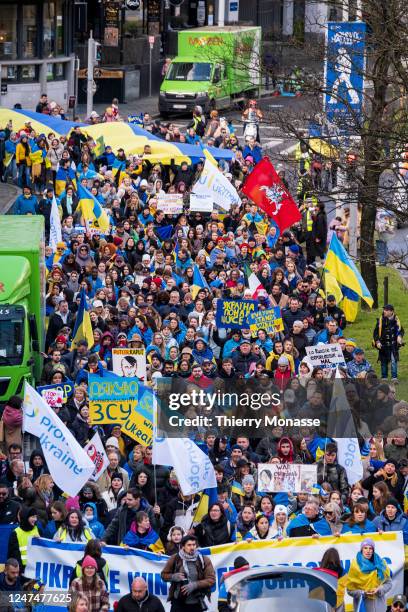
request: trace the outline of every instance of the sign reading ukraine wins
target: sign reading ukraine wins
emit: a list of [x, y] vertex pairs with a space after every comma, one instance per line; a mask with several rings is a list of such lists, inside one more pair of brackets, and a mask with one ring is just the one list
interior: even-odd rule
[[110, 372], [104, 372], [102, 377], [98, 374], [89, 374], [89, 394], [90, 400], [89, 404], [91, 424], [97, 425], [110, 424], [119, 424], [125, 433], [139, 443], [145, 446], [152, 445], [153, 421], [153, 405], [152, 392], [140, 384], [138, 379], [134, 377], [122, 377]]

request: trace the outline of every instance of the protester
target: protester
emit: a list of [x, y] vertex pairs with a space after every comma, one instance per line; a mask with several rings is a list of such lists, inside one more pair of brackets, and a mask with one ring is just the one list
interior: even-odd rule
[[215, 583], [215, 573], [210, 558], [199, 553], [197, 547], [198, 542], [195, 536], [185, 535], [181, 542], [181, 547], [178, 553], [170, 557], [161, 573], [162, 579], [167, 582], [171, 582], [168, 599], [171, 603], [171, 608], [172, 612], [193, 612], [199, 609], [204, 609], [205, 604], [204, 599], [206, 597], [210, 598], [211, 594], [211, 588]]
[[164, 612], [164, 607], [160, 600], [157, 596], [153, 595], [148, 592], [148, 588], [146, 582], [141, 576], [133, 580], [131, 586], [131, 592], [128, 594], [120, 598], [115, 612]]
[[363, 599], [365, 608], [368, 612], [383, 612], [387, 609], [385, 596], [392, 586], [392, 582], [389, 568], [385, 560], [380, 557], [375, 551], [375, 545], [372, 539], [365, 539], [361, 544], [361, 549], [356, 558], [352, 560], [347, 579], [347, 592], [353, 599], [354, 610], [357, 611], [360, 605], [360, 600]]
[[80, 578], [75, 578], [71, 584], [70, 589], [71, 594], [77, 593], [87, 598], [88, 602], [88, 608], [89, 612], [109, 611], [109, 595], [106, 589], [104, 581], [98, 576], [98, 566], [96, 561], [92, 556], [86, 555], [82, 562], [82, 574]]

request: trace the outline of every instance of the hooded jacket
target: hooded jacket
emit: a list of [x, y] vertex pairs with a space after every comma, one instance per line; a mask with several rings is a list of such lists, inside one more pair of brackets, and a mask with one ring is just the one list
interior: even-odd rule
[[37, 526], [32, 527], [29, 522], [28, 519], [33, 516], [37, 516], [37, 512], [36, 509], [23, 506], [20, 510], [19, 515], [20, 522], [18, 527], [11, 533], [8, 545], [8, 549], [7, 558], [14, 558], [19, 562], [21, 573], [22, 573], [25, 567], [27, 559], [27, 550], [28, 538], [35, 536], [39, 536], [40, 534]]
[[376, 527], [378, 531], [388, 532], [401, 531], [403, 532], [404, 545], [408, 547], [408, 517], [402, 512], [401, 508], [398, 508], [397, 513], [395, 517], [392, 521], [387, 517], [384, 509], [380, 514], [374, 518], [373, 522]]
[[[99, 540], [104, 532], [104, 527], [98, 519], [98, 513], [96, 504], [92, 502], [88, 502], [83, 505], [84, 518], [88, 523], [89, 527], [96, 538]], [[89, 520], [85, 515], [85, 511], [87, 507], [91, 507], [93, 511], [93, 519]]]

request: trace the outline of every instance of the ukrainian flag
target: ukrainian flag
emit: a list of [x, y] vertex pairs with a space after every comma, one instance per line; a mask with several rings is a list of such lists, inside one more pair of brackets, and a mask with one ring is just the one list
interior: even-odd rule
[[204, 148], [203, 151], [205, 156], [207, 160], [211, 163], [217, 168], [218, 168], [218, 164], [216, 160], [210, 151], [206, 148]]
[[210, 506], [218, 501], [217, 490], [216, 488], [208, 488], [201, 493], [201, 497], [193, 517], [193, 525], [201, 523], [203, 517], [207, 515]]
[[342, 288], [343, 298], [341, 302], [341, 308], [343, 309], [347, 322], [354, 322], [357, 316], [358, 312], [359, 295], [355, 292], [348, 288], [344, 286]]
[[325, 272], [331, 273], [339, 283], [355, 292], [359, 296], [371, 307], [373, 303], [373, 299], [360, 273], [352, 260], [335, 233], [333, 233], [328, 250], [324, 267]]
[[190, 289], [193, 299], [195, 299], [199, 291], [204, 288], [210, 290], [207, 282], [201, 273], [197, 265], [195, 263], [193, 274], [193, 283]]
[[64, 193], [66, 189], [67, 183], [72, 183], [76, 191], [77, 186], [76, 181], [76, 176], [74, 171], [71, 167], [68, 171], [60, 167], [57, 171], [55, 181], [55, 193], [57, 197]]
[[335, 296], [337, 304], [339, 304], [343, 297], [342, 291], [336, 279], [331, 273], [325, 272], [324, 276], [325, 294], [326, 297], [331, 294]]
[[81, 185], [78, 186], [78, 206], [85, 221], [91, 224], [93, 228], [100, 228], [101, 233], [105, 234], [109, 232], [110, 225], [108, 215], [96, 198], [92, 195], [90, 191]]
[[245, 496], [244, 491], [242, 486], [239, 482], [234, 480], [232, 483], [231, 488], [231, 492], [236, 494], [240, 496]]
[[112, 166], [112, 173], [115, 178], [118, 185], [120, 185], [123, 179], [126, 174], [126, 162], [124, 161], [118, 160], [116, 157], [115, 159]]
[[93, 154], [94, 153], [96, 158], [100, 157], [104, 152], [105, 150], [105, 144], [103, 135], [101, 135], [101, 136], [97, 138], [95, 142], [95, 146], [93, 150]]
[[81, 288], [80, 297], [80, 303], [74, 327], [71, 348], [71, 350], [77, 349], [79, 340], [87, 340], [89, 350], [94, 344], [94, 340], [92, 327], [89, 313], [87, 307], [85, 290]]

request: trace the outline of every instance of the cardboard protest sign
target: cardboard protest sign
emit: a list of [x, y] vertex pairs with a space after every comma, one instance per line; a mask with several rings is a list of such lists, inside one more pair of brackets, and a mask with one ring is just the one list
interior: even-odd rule
[[236, 300], [228, 299], [224, 300], [220, 299], [217, 301], [216, 316], [216, 323], [218, 327], [223, 328], [239, 329], [244, 328], [249, 328], [248, 316], [252, 313], [258, 311], [258, 302], [255, 300]]
[[258, 490], [261, 492], [289, 492], [312, 491], [313, 487], [317, 481], [317, 465], [308, 465], [289, 463], [281, 463], [279, 464], [258, 464]]
[[136, 377], [141, 381], [145, 381], [146, 377], [146, 354], [144, 348], [114, 348], [112, 351], [112, 356], [113, 372], [117, 375], [123, 377]]
[[315, 345], [317, 346], [306, 347], [306, 352], [308, 360], [313, 367], [317, 367], [334, 369], [338, 367], [345, 367], [345, 360], [341, 348], [339, 344], [321, 344], [323, 343]]
[[280, 307], [277, 306], [272, 308], [251, 313], [248, 317], [248, 321], [252, 335], [256, 335], [257, 331], [261, 329], [268, 333], [274, 333], [283, 331], [284, 327]]

